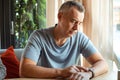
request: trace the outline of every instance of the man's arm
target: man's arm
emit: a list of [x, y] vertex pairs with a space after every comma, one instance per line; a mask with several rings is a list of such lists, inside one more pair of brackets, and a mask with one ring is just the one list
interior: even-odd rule
[[47, 78], [47, 77], [51, 78], [58, 77], [60, 74], [60, 69], [55, 69], [47, 68], [39, 66], [37, 66], [35, 62], [30, 59], [26, 58], [22, 59], [20, 66], [20, 76], [23, 77], [28, 77], [41, 78]]
[[[69, 78], [71, 80], [82, 80], [80, 79], [84, 80], [88, 80], [92, 78], [100, 75], [108, 71], [108, 66], [104, 59], [103, 58], [100, 54], [92, 54], [91, 56], [86, 59], [91, 63], [92, 67], [88, 68], [87, 69], [86, 67], [87, 71], [86, 70], [80, 71], [77, 72], [72, 74]], [[81, 70], [81, 66], [77, 66], [78, 69]]]
[[106, 62], [102, 56], [100, 55], [102, 54], [92, 54], [91, 56], [87, 58], [88, 62], [92, 65], [91, 69], [92, 68], [94, 73], [94, 77], [98, 76], [108, 71], [108, 66]]
[[35, 62], [30, 59], [26, 58], [22, 59], [22, 60], [20, 64], [20, 76], [22, 77], [26, 77], [41, 78], [59, 78], [57, 77], [65, 78], [78, 71], [79, 69], [75, 66], [71, 66], [64, 69], [60, 69], [50, 68], [39, 66], [37, 66]]

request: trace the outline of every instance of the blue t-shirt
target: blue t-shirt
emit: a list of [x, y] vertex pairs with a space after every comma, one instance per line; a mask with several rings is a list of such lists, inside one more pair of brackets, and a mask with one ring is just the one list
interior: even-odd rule
[[28, 40], [28, 42], [24, 50], [24, 54], [23, 56], [32, 60], [36, 62], [38, 66], [40, 66], [52, 68], [63, 68], [73, 65], [75, 65], [78, 57], [81, 53], [84, 57], [87, 57], [94, 53], [98, 52], [97, 51], [93, 44], [92, 43], [84, 33], [80, 32], [78, 32], [71, 37], [69, 37], [65, 43], [61, 46], [59, 46], [55, 43], [53, 35], [53, 31], [54, 27], [50, 27], [52, 28], [43, 29], [34, 31], [31, 35]]

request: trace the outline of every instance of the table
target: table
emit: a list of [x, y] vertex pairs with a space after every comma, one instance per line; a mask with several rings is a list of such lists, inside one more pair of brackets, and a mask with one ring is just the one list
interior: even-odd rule
[[97, 78], [91, 79], [94, 80], [118, 80], [118, 70], [116, 65], [113, 61], [109, 60], [107, 61], [109, 66], [109, 71], [106, 73], [102, 75], [95, 77]]
[[4, 79], [7, 80], [63, 80], [61, 79], [41, 79], [29, 78], [15, 78], [13, 79]]
[[[109, 67], [109, 71], [106, 73], [97, 77], [96, 77], [91, 80], [119, 80], [117, 79], [118, 75], [117, 77], [118, 73], [118, 70], [114, 69], [113, 62], [114, 61], [110, 61], [108, 63], [110, 64], [107, 64], [111, 67]], [[4, 79], [7, 80], [63, 80], [61, 79], [42, 79], [28, 78], [16, 78], [14, 79]]]
[[[117, 71], [113, 71], [111, 72], [112, 71], [109, 72], [104, 74], [92, 79], [93, 80], [117, 80]], [[4, 79], [7, 80], [62, 80], [60, 79], [41, 79], [29, 78], [16, 78], [14, 79]]]

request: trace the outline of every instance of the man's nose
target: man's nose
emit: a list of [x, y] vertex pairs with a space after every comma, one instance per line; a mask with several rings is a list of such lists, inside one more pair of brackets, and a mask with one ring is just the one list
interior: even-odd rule
[[79, 28], [79, 24], [75, 24], [73, 27], [73, 30], [78, 30]]

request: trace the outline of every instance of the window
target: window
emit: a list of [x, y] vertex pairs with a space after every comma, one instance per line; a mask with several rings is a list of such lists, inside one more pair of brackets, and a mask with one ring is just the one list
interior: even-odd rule
[[117, 56], [119, 56], [120, 54], [120, 0], [113, 0], [113, 49]]
[[1, 24], [0, 25], [0, 47], [1, 49], [6, 48], [7, 48], [12, 45], [15, 47], [13, 48], [24, 48], [24, 46], [25, 46], [29, 36], [33, 31], [34, 30], [41, 28], [47, 27], [46, 26], [46, 0], [6, 0], [8, 1], [4, 0], [0, 0], [0, 10], [1, 14], [0, 19]]
[[120, 0], [113, 0], [113, 50], [115, 54], [114, 58], [115, 56], [115, 59], [114, 59], [116, 63], [118, 69], [120, 69]]
[[14, 10], [15, 14], [14, 16], [13, 14], [14, 18], [12, 22], [13, 26], [14, 25], [13, 35], [15, 36], [14, 39], [15, 37], [14, 41], [15, 45], [14, 43], [15, 48], [21, 48], [25, 47], [25, 46], [30, 35], [33, 31], [34, 30], [41, 28], [47, 27], [46, 26], [46, 0], [16, 0], [14, 6]]

